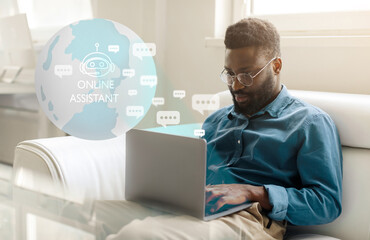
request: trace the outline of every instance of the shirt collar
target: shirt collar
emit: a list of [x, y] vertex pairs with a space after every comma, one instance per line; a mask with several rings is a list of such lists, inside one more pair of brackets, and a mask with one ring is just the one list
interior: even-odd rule
[[[258, 112], [252, 115], [251, 117], [264, 114], [267, 112], [272, 117], [279, 117], [279, 116], [285, 107], [292, 99], [292, 98], [284, 84], [283, 86], [282, 84], [282, 88], [280, 92], [276, 98], [270, 103]], [[233, 106], [228, 113], [228, 118], [231, 119], [234, 117], [242, 118], [246, 119], [246, 117], [242, 114], [236, 113], [234, 107], [235, 106]]]

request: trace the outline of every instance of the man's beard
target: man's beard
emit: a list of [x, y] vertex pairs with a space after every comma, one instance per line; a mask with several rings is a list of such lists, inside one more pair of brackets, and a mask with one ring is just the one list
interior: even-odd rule
[[243, 94], [245, 93], [241, 90], [240, 90], [233, 92], [230, 86], [229, 89], [232, 95], [234, 106], [234, 108], [235, 112], [241, 114], [249, 116], [257, 112], [267, 105], [271, 100], [274, 96], [273, 97], [274, 91], [274, 87], [275, 81], [274, 83], [273, 75], [270, 70], [270, 73], [268, 77], [257, 91], [252, 93], [247, 93], [245, 94], [249, 96], [248, 97], [247, 101], [242, 103], [241, 104], [237, 102], [235, 98], [235, 94]]

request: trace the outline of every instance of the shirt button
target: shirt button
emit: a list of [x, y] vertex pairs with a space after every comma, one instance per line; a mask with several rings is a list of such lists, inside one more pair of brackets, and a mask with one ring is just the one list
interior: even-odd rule
[[237, 144], [240, 144], [240, 140], [236, 141], [239, 143]]

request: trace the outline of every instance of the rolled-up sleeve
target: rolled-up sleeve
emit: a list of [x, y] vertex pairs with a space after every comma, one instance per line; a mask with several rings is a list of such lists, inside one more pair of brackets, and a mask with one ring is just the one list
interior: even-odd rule
[[268, 216], [276, 220], [286, 220], [295, 225], [312, 225], [328, 223], [332, 221], [340, 215], [341, 211], [342, 185], [342, 156], [340, 140], [335, 124], [327, 114], [317, 114], [306, 120], [300, 136], [301, 141], [297, 155], [297, 166], [301, 182], [301, 188], [286, 188], [275, 185], [263, 185], [268, 193], [270, 202], [273, 207]]

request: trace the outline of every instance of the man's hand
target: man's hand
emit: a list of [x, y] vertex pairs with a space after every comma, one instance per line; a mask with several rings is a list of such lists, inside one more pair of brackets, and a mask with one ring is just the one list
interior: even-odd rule
[[269, 201], [267, 192], [263, 186], [256, 186], [245, 184], [221, 184], [219, 185], [210, 185], [206, 186], [206, 204], [208, 204], [213, 200], [217, 200], [212, 208], [211, 207], [211, 212], [215, 212], [217, 211], [226, 204], [235, 205], [246, 203], [248, 201], [255, 202], [259, 202], [263, 208], [271, 211], [272, 207]]

